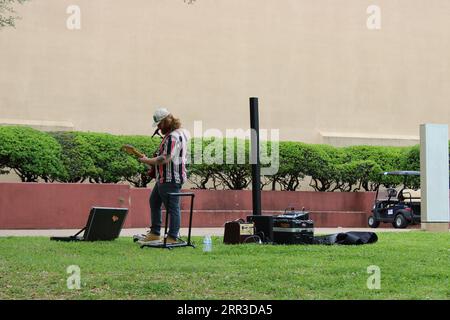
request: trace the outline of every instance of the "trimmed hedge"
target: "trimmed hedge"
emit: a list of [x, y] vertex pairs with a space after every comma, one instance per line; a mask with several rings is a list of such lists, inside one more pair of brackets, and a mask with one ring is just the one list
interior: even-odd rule
[[[208, 188], [215, 189], [222, 189], [241, 190], [247, 188], [251, 181], [251, 167], [249, 163], [249, 142], [235, 139], [211, 138], [200, 139], [196, 138], [190, 140], [190, 149], [192, 153], [192, 158], [191, 162], [188, 166], [188, 180], [197, 188], [204, 189]], [[233, 155], [233, 159], [227, 159], [227, 148], [231, 148], [234, 150]], [[238, 157], [238, 153], [243, 158]]]
[[127, 181], [136, 187], [145, 187], [150, 181], [147, 173], [148, 169], [134, 157], [129, 155], [120, 149], [125, 144], [131, 144], [149, 156], [155, 151], [159, 143], [154, 139], [150, 139], [144, 136], [115, 136], [110, 134], [100, 133], [66, 132], [53, 132], [49, 133], [61, 144], [63, 150], [61, 159], [66, 169], [66, 175], [60, 175], [57, 181], [64, 182], [83, 182], [87, 180], [92, 183], [117, 183], [121, 181]]
[[[134, 158], [121, 150], [122, 144], [132, 144], [150, 157], [157, 148], [161, 139], [144, 136], [124, 136], [102, 133], [80, 132], [55, 132], [45, 133], [30, 128], [3, 126], [0, 130], [0, 174], [14, 170], [24, 182], [36, 182], [39, 178], [49, 183], [53, 181], [71, 183], [81, 182], [102, 183], [117, 183], [127, 181], [136, 187], [146, 187], [150, 181], [147, 175], [148, 169]], [[406, 147], [356, 146], [338, 148], [325, 145], [286, 141], [279, 143], [279, 165], [277, 174], [263, 177], [263, 187], [292, 191], [297, 190], [304, 179], [308, 177], [310, 186], [317, 191], [373, 191], [381, 184], [394, 187], [402, 182], [401, 178], [381, 175], [384, 171], [420, 169], [420, 146]], [[249, 141], [245, 140], [214, 138], [196, 139], [190, 141], [192, 156], [188, 165], [188, 178], [195, 188], [227, 189], [240, 190], [248, 188], [251, 181], [251, 166], [249, 162]], [[233, 159], [226, 159], [228, 148], [233, 148]], [[413, 185], [418, 185], [419, 178], [407, 182]], [[270, 159], [271, 144], [266, 147]]]
[[9, 173], [11, 169], [20, 177], [23, 182], [35, 182], [40, 178], [47, 182], [56, 180], [58, 177], [66, 175], [65, 167], [61, 161], [62, 151], [61, 145], [51, 136], [47, 134], [27, 127], [5, 126], [0, 126], [0, 165], [1, 173]]

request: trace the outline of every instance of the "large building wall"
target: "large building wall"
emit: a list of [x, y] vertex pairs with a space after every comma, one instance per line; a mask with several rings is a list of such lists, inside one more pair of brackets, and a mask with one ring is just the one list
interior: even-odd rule
[[[375, 1], [357, 0], [199, 0], [190, 5], [181, 0], [34, 0], [17, 8], [23, 19], [17, 22], [18, 27], [0, 30], [0, 124], [30, 124], [44, 129], [98, 131], [125, 134], [152, 134], [151, 117], [155, 107], [165, 106], [182, 119], [186, 128], [192, 131], [194, 120], [203, 120], [203, 129], [247, 128], [249, 124], [248, 101], [249, 96], [260, 96], [260, 120], [262, 128], [279, 128], [281, 139], [340, 145], [354, 143], [406, 144], [417, 143], [420, 123], [450, 123], [450, 0], [379, 0]], [[68, 5], [78, 5], [81, 10], [81, 30], [69, 30], [66, 26]], [[369, 30], [366, 25], [369, 14], [365, 11], [372, 3], [381, 7], [381, 30]]]

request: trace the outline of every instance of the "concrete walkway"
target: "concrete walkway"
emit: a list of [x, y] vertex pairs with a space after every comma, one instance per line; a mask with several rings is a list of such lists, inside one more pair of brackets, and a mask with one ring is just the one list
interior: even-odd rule
[[[68, 236], [73, 235], [79, 231], [79, 229], [32, 229], [22, 230], [11, 229], [9, 230], [0, 230], [0, 237], [17, 236], [23, 237], [26, 236], [42, 236], [46, 237], [55, 236]], [[382, 228], [373, 229], [369, 228], [315, 228], [314, 233], [318, 235], [321, 234], [329, 234], [353, 231], [385, 232], [407, 232], [416, 230], [416, 231], [421, 229], [404, 229]], [[192, 228], [192, 236], [206, 236], [204, 235], [220, 236], [224, 236], [224, 228]], [[120, 236], [125, 237], [129, 237], [137, 234], [146, 233], [148, 229], [142, 228], [134, 228], [132, 229], [123, 229]], [[180, 231], [182, 236], [187, 236], [188, 232], [188, 228], [182, 228]]]

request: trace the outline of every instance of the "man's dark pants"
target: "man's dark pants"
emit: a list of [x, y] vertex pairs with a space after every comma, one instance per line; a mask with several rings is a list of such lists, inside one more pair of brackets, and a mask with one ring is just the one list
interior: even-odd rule
[[162, 216], [161, 207], [164, 202], [165, 209], [169, 208], [168, 212], [169, 214], [169, 228], [168, 235], [176, 239], [179, 234], [181, 220], [180, 199], [179, 197], [170, 197], [170, 204], [169, 201], [168, 193], [177, 193], [181, 191], [181, 184], [175, 183], [157, 183], [153, 189], [149, 200], [151, 212], [151, 231], [153, 234], [160, 235], [160, 231], [162, 223]]

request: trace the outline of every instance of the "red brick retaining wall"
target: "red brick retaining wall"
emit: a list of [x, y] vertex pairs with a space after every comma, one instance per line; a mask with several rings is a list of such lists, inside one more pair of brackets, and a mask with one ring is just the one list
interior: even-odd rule
[[[90, 208], [94, 206], [117, 207], [126, 207], [130, 209], [125, 225], [128, 228], [132, 227], [137, 228], [149, 226], [149, 209], [148, 200], [151, 189], [141, 189], [131, 188], [127, 185], [107, 184], [11, 183], [0, 183], [0, 229], [16, 229], [81, 228], [85, 224]], [[374, 200], [374, 193], [306, 192], [262, 191], [262, 206], [264, 214], [279, 214], [287, 207], [293, 206], [298, 209], [304, 207], [311, 212], [311, 217], [317, 227], [367, 227], [367, 219]], [[195, 194], [193, 227], [221, 227], [227, 221], [245, 217], [252, 214], [252, 206], [251, 191], [215, 190], [192, 190]], [[182, 227], [188, 226], [189, 201], [186, 197], [182, 202]]]

